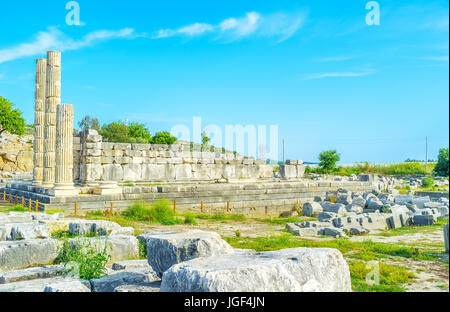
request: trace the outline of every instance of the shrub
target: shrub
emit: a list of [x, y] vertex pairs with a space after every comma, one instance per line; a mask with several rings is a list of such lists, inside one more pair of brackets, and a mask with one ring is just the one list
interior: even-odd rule
[[169, 132], [165, 131], [162, 132], [157, 132], [154, 137], [153, 135], [152, 142], [154, 144], [163, 144], [170, 145], [176, 142], [177, 140], [177, 138], [173, 137]]
[[327, 150], [329, 151], [324, 151], [320, 153], [319, 158], [320, 162], [319, 166], [324, 170], [328, 172], [334, 171], [336, 168], [336, 164], [340, 159], [340, 157], [336, 150]]
[[440, 149], [438, 159], [437, 165], [435, 167], [433, 172], [435, 175], [442, 176], [449, 176], [449, 148], [442, 148], [444, 149]]
[[134, 203], [128, 208], [122, 212], [122, 215], [138, 221], [145, 221], [163, 224], [164, 225], [170, 225], [175, 224], [180, 222], [175, 218], [175, 212], [171, 208], [170, 202], [165, 200], [159, 200], [149, 207], [144, 206], [144, 204], [139, 202]]
[[185, 224], [193, 224], [193, 225], [197, 224], [196, 220], [195, 219], [195, 215], [193, 214], [185, 214], [184, 217], [185, 218], [184, 221]]
[[132, 138], [136, 139], [137, 143], [151, 143], [152, 139], [151, 135], [149, 131], [145, 126], [144, 124], [136, 122], [132, 122], [128, 127], [128, 134], [130, 138]]
[[144, 243], [139, 240], [139, 255], [141, 259], [146, 259], [148, 258], [148, 254], [147, 247]]
[[108, 248], [107, 239], [105, 242], [103, 247], [101, 247], [102, 243], [100, 239], [94, 243], [90, 240], [86, 238], [80, 238], [76, 245], [72, 245], [66, 237], [62, 244], [58, 249], [59, 254], [57, 259], [54, 262], [58, 264], [64, 264], [67, 273], [79, 273], [79, 278], [87, 280], [99, 278], [107, 274], [106, 266], [110, 258], [110, 248]]
[[0, 134], [2, 134], [5, 130], [12, 134], [20, 135], [24, 135], [26, 127], [25, 120], [22, 116], [21, 112], [17, 109], [14, 109], [14, 104], [8, 101], [7, 99], [0, 96]]
[[422, 179], [422, 187], [426, 188], [430, 188], [433, 187], [435, 182], [433, 177], [431, 176], [427, 176]]
[[128, 143], [129, 139], [128, 133], [128, 129], [127, 125], [123, 122], [122, 121], [118, 121], [116, 122], [111, 122], [113, 123], [103, 125], [100, 131], [100, 133], [106, 141], [111, 142]]

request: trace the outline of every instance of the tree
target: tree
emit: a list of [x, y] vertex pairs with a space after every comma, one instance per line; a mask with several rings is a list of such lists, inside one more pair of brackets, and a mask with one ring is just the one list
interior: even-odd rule
[[127, 126], [124, 122], [120, 121], [116, 121], [109, 124], [104, 124], [101, 129], [100, 133], [106, 140], [106, 141], [110, 142], [129, 143], [128, 127]]
[[177, 138], [172, 136], [169, 132], [165, 131], [162, 132], [157, 132], [154, 137], [153, 135], [152, 142], [154, 144], [165, 144], [170, 145], [176, 142], [177, 140]]
[[324, 151], [320, 153], [319, 158], [320, 162], [319, 166], [326, 172], [328, 172], [332, 171], [336, 169], [336, 162], [340, 161], [340, 156], [337, 152], [336, 150], [327, 150], [329, 151]]
[[441, 148], [439, 152], [437, 165], [435, 167], [433, 173], [438, 176], [449, 176], [449, 148]]
[[78, 123], [78, 124], [81, 129], [86, 130], [92, 129], [97, 131], [100, 132], [100, 124], [97, 118], [93, 118], [87, 115], [86, 115], [83, 120]]
[[132, 122], [128, 127], [128, 135], [132, 138], [134, 138], [145, 143], [151, 143], [152, 139], [151, 135], [148, 129], [149, 128], [146, 128], [144, 124], [137, 122]]
[[206, 147], [210, 141], [211, 139], [206, 135], [206, 131], [203, 131], [202, 136], [202, 152], [205, 146]]
[[26, 126], [25, 124], [25, 120], [22, 116], [21, 112], [17, 109], [14, 109], [14, 104], [8, 101], [7, 99], [0, 96], [0, 134], [2, 134], [5, 130], [12, 134], [20, 135], [21, 136], [25, 134], [25, 130]]

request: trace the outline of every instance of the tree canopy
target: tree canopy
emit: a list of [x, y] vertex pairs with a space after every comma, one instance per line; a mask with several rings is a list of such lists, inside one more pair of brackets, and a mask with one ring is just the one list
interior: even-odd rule
[[12, 134], [20, 135], [24, 135], [26, 127], [25, 120], [22, 116], [21, 112], [17, 109], [14, 108], [14, 104], [9, 101], [4, 97], [0, 96], [0, 134], [6, 131]]

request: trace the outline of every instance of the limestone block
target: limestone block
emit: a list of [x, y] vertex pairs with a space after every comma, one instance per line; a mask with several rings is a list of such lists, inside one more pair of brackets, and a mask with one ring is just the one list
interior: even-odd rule
[[339, 250], [326, 248], [295, 248], [255, 253], [238, 253], [221, 255], [205, 258], [199, 258], [177, 264], [171, 267], [163, 276], [161, 287], [161, 292], [314, 292], [351, 292], [351, 285], [349, 267]]
[[131, 148], [131, 144], [127, 143], [114, 143], [114, 148], [112, 149], [116, 150], [120, 150], [122, 151], [126, 150], [130, 150]]
[[146, 244], [148, 252], [148, 261], [158, 276], [162, 276], [162, 274], [174, 264], [200, 257], [206, 257], [225, 254], [229, 253], [233, 253], [233, 248], [226, 242], [216, 232], [207, 232], [199, 230], [191, 230], [191, 231], [176, 233], [164, 233], [149, 235], [146, 236]]
[[4, 273], [0, 273], [0, 284], [5, 284], [37, 279], [48, 278], [59, 276], [63, 274], [65, 270], [63, 265], [49, 265], [48, 266], [28, 268], [20, 270], [9, 271]]
[[165, 167], [164, 165], [150, 164], [144, 164], [142, 167], [143, 172], [142, 175], [142, 180], [150, 181], [153, 180], [163, 180], [165, 176]]
[[33, 240], [12, 241], [0, 242], [0, 272], [3, 272], [20, 269], [34, 266], [45, 265], [55, 260], [57, 256], [57, 245], [55, 240], [51, 239], [31, 239]]
[[333, 203], [324, 201], [322, 202], [320, 202], [320, 204], [325, 212], [331, 212], [342, 215], [346, 213], [345, 205], [337, 203]]
[[176, 180], [190, 180], [192, 177], [192, 169], [191, 165], [187, 164], [181, 164], [179, 165], [175, 165], [176, 176]]
[[84, 155], [87, 156], [101, 156], [101, 150], [99, 149], [85, 149], [84, 151]]
[[236, 178], [235, 166], [231, 165], [224, 165], [223, 168], [222, 177], [225, 179], [236, 179], [237, 177]]
[[106, 142], [101, 142], [100, 148], [103, 150], [113, 150], [114, 148], [114, 144], [116, 143]]
[[11, 227], [11, 240], [23, 240], [45, 238], [50, 238], [50, 233], [49, 233], [46, 225], [41, 223], [18, 223]]
[[148, 265], [148, 260], [130, 260], [126, 261], [122, 261], [114, 263], [113, 262], [112, 269], [113, 270], [117, 271], [121, 270], [125, 270], [143, 268], [150, 268], [149, 263]]
[[123, 169], [121, 165], [117, 164], [106, 164], [108, 165], [103, 165], [103, 172], [102, 176], [103, 180], [110, 181], [122, 181], [123, 179]]
[[103, 170], [103, 166], [100, 164], [87, 164], [83, 165], [85, 168], [86, 176], [86, 180], [89, 181], [96, 181], [101, 179], [102, 178]]
[[91, 289], [84, 283], [80, 280], [78, 280], [70, 278], [66, 278], [66, 279], [59, 281], [55, 281], [51, 282], [45, 286], [43, 292], [67, 292], [74, 293], [91, 292]]
[[126, 181], [138, 181], [142, 179], [143, 166], [139, 164], [125, 164], [123, 168], [123, 180]]
[[102, 150], [102, 143], [100, 142], [96, 142], [98, 143], [85, 143], [85, 148], [88, 149]]
[[259, 178], [273, 178], [274, 174], [273, 173], [273, 169], [274, 169], [272, 165], [260, 165], [259, 167], [258, 165], [259, 173]]
[[300, 177], [304, 177], [305, 173], [306, 167], [300, 164], [296, 166], [297, 168], [297, 177], [302, 178]]
[[283, 178], [287, 179], [290, 178], [296, 178], [297, 176], [297, 170], [296, 166], [292, 165], [280, 165], [279, 167], [280, 177]]
[[145, 268], [131, 269], [125, 271], [114, 274], [108, 275], [98, 279], [94, 279], [90, 280], [92, 287], [92, 292], [113, 292], [116, 287], [127, 285], [138, 285], [151, 282], [158, 280], [158, 279], [154, 271], [149, 267]]
[[302, 210], [304, 215], [309, 217], [314, 216], [320, 214], [318, 213], [323, 211], [323, 209], [319, 202], [307, 202], [303, 205]]

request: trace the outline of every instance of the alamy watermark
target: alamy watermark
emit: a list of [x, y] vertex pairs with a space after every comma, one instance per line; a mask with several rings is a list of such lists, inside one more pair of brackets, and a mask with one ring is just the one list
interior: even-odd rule
[[69, 11], [66, 16], [66, 24], [70, 26], [74, 25], [78, 26], [82, 25], [81, 21], [80, 20], [80, 6], [78, 2], [76, 1], [70, 1], [66, 3], [66, 10], [70, 10]]
[[378, 2], [376, 1], [369, 1], [366, 5], [366, 10], [370, 10], [366, 15], [366, 24], [370, 26], [379, 26], [380, 24], [380, 6]]
[[278, 162], [278, 125], [232, 125], [225, 125], [224, 132], [220, 126], [212, 124], [202, 127], [202, 121], [201, 117], [193, 117], [192, 132], [189, 126], [182, 124], [175, 125], [171, 130], [171, 135], [176, 137], [180, 140], [188, 142], [201, 143], [203, 131], [210, 139], [209, 145], [219, 148], [224, 148], [228, 151], [235, 151], [239, 154], [261, 159], [268, 159]]
[[366, 269], [370, 271], [369, 272], [366, 276], [366, 284], [370, 286], [379, 285], [380, 283], [380, 270], [379, 263], [376, 261], [369, 261], [366, 265]]

